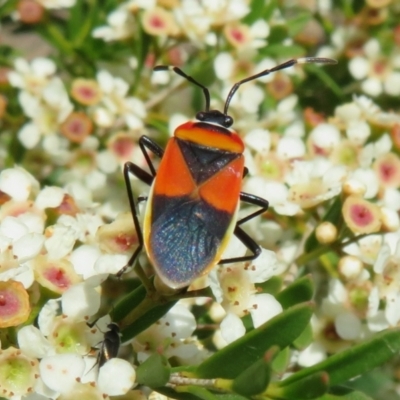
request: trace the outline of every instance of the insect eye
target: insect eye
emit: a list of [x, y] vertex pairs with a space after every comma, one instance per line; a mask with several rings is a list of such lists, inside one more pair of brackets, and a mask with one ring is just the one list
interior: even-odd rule
[[230, 128], [228, 127], [232, 126], [233, 122], [233, 118], [228, 115], [225, 116], [225, 117], [223, 126], [227, 128]]
[[206, 118], [206, 113], [205, 113], [201, 111], [196, 114], [196, 119], [200, 121], [204, 121]]

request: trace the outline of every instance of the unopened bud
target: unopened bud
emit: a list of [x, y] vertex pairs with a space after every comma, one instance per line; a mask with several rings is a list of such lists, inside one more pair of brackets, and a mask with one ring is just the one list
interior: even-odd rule
[[363, 262], [358, 258], [354, 256], [345, 256], [341, 258], [338, 265], [338, 269], [341, 276], [347, 281], [355, 279], [360, 275], [363, 269]]
[[389, 232], [394, 232], [398, 230], [400, 226], [400, 222], [398, 213], [394, 210], [386, 207], [381, 207], [380, 212], [381, 210], [382, 228], [383, 230]]
[[348, 196], [353, 195], [363, 196], [366, 192], [366, 188], [364, 184], [357, 180], [353, 179], [347, 179], [343, 184], [343, 193]]
[[36, 1], [32, 0], [20, 0], [18, 3], [17, 8], [21, 22], [28, 24], [34, 24], [38, 23], [42, 20], [44, 13], [44, 7]]
[[330, 222], [326, 221], [317, 226], [316, 231], [316, 237], [319, 243], [324, 244], [326, 244], [334, 242], [337, 238], [337, 227]]

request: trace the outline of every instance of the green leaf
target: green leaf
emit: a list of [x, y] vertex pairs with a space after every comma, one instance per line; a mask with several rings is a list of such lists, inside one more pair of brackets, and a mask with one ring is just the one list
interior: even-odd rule
[[277, 346], [283, 348], [291, 344], [302, 332], [310, 320], [313, 310], [313, 304], [309, 303], [305, 303], [293, 307], [276, 316], [258, 328], [251, 331], [244, 336], [219, 351], [199, 365], [193, 372], [199, 377], [206, 378], [222, 377], [221, 378], [233, 379], [243, 371], [262, 357], [265, 352], [273, 346]]
[[168, 367], [167, 361], [165, 357], [157, 353], [154, 353], [136, 369], [136, 381], [140, 384], [153, 388], [164, 386], [168, 382], [170, 374], [170, 370]]
[[132, 339], [140, 333], [149, 327], [161, 318], [175, 305], [176, 301], [172, 301], [167, 303], [153, 307], [153, 308], [140, 317], [132, 324], [121, 330], [122, 336], [121, 340], [124, 342]]
[[215, 394], [210, 392], [210, 391], [203, 387], [195, 386], [189, 386], [185, 388], [185, 392], [188, 393], [195, 395], [200, 399], [205, 400], [217, 400], [217, 398]]
[[48, 23], [38, 24], [36, 27], [37, 32], [45, 39], [51, 44], [61, 53], [65, 56], [71, 55], [73, 51], [73, 48], [70, 42], [66, 39], [65, 34], [62, 29], [54, 23]]
[[232, 389], [237, 393], [246, 396], [252, 396], [264, 392], [268, 386], [271, 379], [271, 362], [280, 349], [277, 347], [273, 347], [259, 360], [254, 363], [235, 378], [232, 385]]
[[[268, 36], [268, 43], [269, 43], [267, 47], [274, 46], [278, 44], [280, 44], [288, 38], [288, 30], [286, 25], [284, 24], [275, 24], [270, 27], [270, 32]], [[266, 49], [264, 48], [260, 50], [264, 51]], [[261, 53], [264, 54], [264, 52]]]
[[81, 48], [85, 40], [91, 38], [90, 33], [95, 27], [95, 23], [99, 12], [99, 8], [96, 0], [90, 0], [82, 4], [78, 8], [78, 1], [76, 4], [76, 9], [73, 15], [74, 19], [72, 21], [72, 15], [69, 21], [69, 26], [68, 26], [71, 39], [75, 48]]
[[299, 336], [293, 343], [293, 346], [298, 350], [302, 350], [309, 346], [313, 341], [313, 332], [312, 327], [310, 322]]
[[330, 378], [330, 382], [332, 386], [345, 383], [349, 380], [374, 368], [389, 360], [400, 351], [400, 328], [383, 331], [377, 334], [373, 338], [334, 355], [327, 359], [311, 367], [302, 370], [292, 375], [281, 383], [283, 386], [304, 378], [312, 374], [323, 371], [327, 372]]
[[276, 397], [280, 399], [295, 400], [302, 400], [315, 399], [319, 397], [327, 392], [329, 387], [329, 375], [325, 372], [317, 372], [308, 376], [303, 379], [296, 381], [291, 384], [283, 386], [277, 385], [272, 385], [268, 390], [268, 392], [272, 397]]
[[250, 12], [243, 18], [243, 22], [246, 24], [250, 25], [260, 18], [261, 14], [262, 16], [266, 7], [266, 6], [265, 2], [258, 0], [252, 0], [250, 6]]
[[[163, 387], [161, 388], [157, 388], [156, 391], [161, 394], [165, 396], [169, 399], [186, 400], [201, 400], [202, 398], [196, 395], [186, 392], [177, 392], [171, 388], [167, 387]], [[242, 399], [237, 399], [240, 400], [244, 400]]]
[[312, 18], [312, 17], [311, 13], [305, 12], [301, 12], [297, 13], [295, 17], [290, 19], [287, 21], [288, 33], [289, 36], [292, 37], [296, 35], [301, 32]]
[[285, 347], [275, 358], [272, 363], [272, 369], [276, 374], [281, 375], [285, 372], [289, 363], [291, 354], [291, 351], [289, 347]]
[[[170, 388], [165, 387], [159, 388], [156, 391], [172, 399], [183, 400], [200, 400], [205, 398], [200, 396], [205, 396], [204, 392], [202, 393], [196, 392], [198, 393], [194, 394], [194, 390], [190, 389], [190, 393], [188, 392], [177, 392]], [[224, 394], [216, 393], [212, 394], [209, 392], [212, 396], [213, 394], [213, 399], [224, 400], [247, 400], [249, 399], [238, 394], [230, 393], [222, 393]]]
[[[367, 394], [373, 398], [377, 398], [382, 392], [383, 388], [390, 388], [393, 384], [393, 374], [389, 373], [388, 372], [387, 368], [376, 368], [361, 376], [346, 383], [345, 389], [348, 391], [361, 391]], [[335, 389], [334, 394], [338, 394], [335, 387]]]
[[148, 306], [148, 309], [131, 324], [122, 328], [121, 330], [123, 342], [130, 340], [153, 324], [166, 314], [173, 306], [176, 302], [176, 300], [172, 301], [165, 301], [163, 304], [151, 303], [151, 299], [146, 299], [146, 290], [143, 285], [141, 285], [119, 301], [110, 314], [113, 321], [118, 322], [122, 320], [135, 309], [139, 306], [142, 306], [145, 299]]
[[[263, 17], [266, 21], [268, 21], [272, 18], [275, 11], [278, 7], [278, 1], [276, 0], [268, 0], [270, 1], [266, 2], [266, 6]], [[260, 0], [255, 0], [256, 2]]]
[[306, 275], [299, 279], [298, 279], [275, 296], [280, 303], [284, 309], [288, 308], [294, 305], [311, 300], [313, 296], [314, 292], [314, 286], [313, 281], [311, 275]]
[[1, 2], [0, 7], [0, 17], [3, 17], [10, 14], [16, 10], [18, 2], [18, 0], [7, 0], [9, 1]]
[[126, 316], [145, 299], [147, 293], [145, 287], [141, 285], [117, 302], [110, 314], [113, 321], [117, 322], [121, 320]]
[[76, 35], [84, 21], [85, 15], [85, 4], [84, 0], [76, 0], [75, 5], [69, 9], [69, 18], [66, 20], [67, 24], [66, 28], [67, 30], [68, 37], [73, 41]]
[[273, 295], [276, 296], [280, 291], [283, 284], [283, 280], [282, 277], [274, 276], [273, 275], [268, 281], [256, 284], [257, 289], [261, 289], [262, 290], [260, 292], [264, 293], [268, 293]]
[[260, 54], [271, 57], [276, 58], [285, 58], [290, 59], [299, 57], [304, 56], [305, 52], [304, 48], [298, 45], [284, 45], [280, 43], [275, 44], [271, 44], [260, 50]]
[[375, 400], [364, 393], [357, 391], [348, 391], [344, 394], [326, 394], [318, 398], [318, 400]]
[[312, 74], [318, 77], [320, 81], [324, 83], [324, 85], [331, 89], [333, 93], [337, 96], [341, 98], [343, 95], [342, 89], [331, 76], [329, 70], [329, 66], [323, 67], [318, 66], [314, 64], [308, 64], [305, 67], [309, 74]]

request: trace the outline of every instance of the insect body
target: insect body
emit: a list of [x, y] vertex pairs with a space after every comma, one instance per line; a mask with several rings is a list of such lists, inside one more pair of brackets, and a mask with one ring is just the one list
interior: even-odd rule
[[158, 274], [171, 287], [187, 286], [195, 277], [204, 273], [218, 262], [235, 227], [237, 209], [244, 166], [243, 145], [238, 135], [226, 128], [205, 122], [189, 122], [177, 128], [175, 135], [168, 143], [147, 203], [143, 233], [146, 250]]
[[[196, 278], [206, 273], [218, 263], [229, 263], [254, 259], [261, 253], [261, 247], [241, 229], [240, 225], [267, 210], [269, 201], [240, 191], [242, 179], [246, 172], [243, 155], [244, 145], [238, 134], [229, 128], [234, 121], [227, 113], [230, 100], [241, 84], [298, 63], [334, 63], [334, 60], [317, 58], [305, 58], [290, 61], [245, 79], [235, 84], [228, 95], [223, 112], [216, 110], [210, 110], [210, 98], [208, 89], [176, 67], [157, 66], [155, 70], [170, 69], [203, 89], [206, 101], [206, 110], [196, 114], [197, 121], [186, 122], [175, 130], [174, 137], [170, 139], [164, 152], [159, 146], [146, 136], [140, 137], [139, 144], [149, 166], [151, 174], [131, 162], [127, 162], [124, 167], [124, 175], [134, 222], [138, 235], [139, 245], [127, 266], [133, 265], [144, 244], [148, 256], [157, 274], [165, 284], [175, 289], [187, 286]], [[130, 181], [130, 173], [151, 186], [145, 213], [144, 227], [142, 233]], [[246, 256], [221, 260], [222, 254], [233, 233], [253, 253]], [[260, 208], [243, 219], [237, 220], [239, 200], [258, 206]], [[148, 150], [162, 159], [157, 174], [151, 161]]]
[[117, 357], [121, 341], [120, 333], [120, 329], [116, 323], [111, 322], [107, 325], [108, 331], [104, 335], [104, 339], [101, 343], [100, 349], [97, 358], [97, 363], [100, 369], [108, 360]]

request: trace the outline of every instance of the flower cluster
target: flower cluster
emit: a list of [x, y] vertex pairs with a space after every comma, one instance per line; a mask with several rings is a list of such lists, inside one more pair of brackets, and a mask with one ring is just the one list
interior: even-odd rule
[[[164, 398], [151, 388], [163, 387], [168, 394], [178, 385], [186, 393], [180, 378], [190, 379], [193, 368], [274, 321], [294, 304], [282, 296], [309, 272], [316, 284], [315, 311], [309, 325], [309, 340], [279, 350], [288, 363], [276, 379], [312, 365], [400, 324], [400, 110], [394, 99], [400, 94], [400, 10], [396, 2], [368, 0], [362, 5], [341, 7], [331, 2], [252, 2], [248, 0], [111, 0], [104, 4], [80, 0], [21, 0], [8, 6], [0, 6], [0, 23], [13, 28], [15, 24], [48, 42], [53, 51], [29, 53], [3, 45], [0, 66], [0, 396], [11, 400], [89, 398], [103, 399], [125, 395], [138, 399]], [[134, 163], [145, 181], [130, 177], [139, 220], [143, 218], [152, 173], [149, 163], [159, 164], [157, 154], [145, 153], [138, 139], [144, 135], [160, 145], [166, 143], [178, 125], [193, 118], [204, 106], [201, 90], [170, 71], [151, 71], [158, 63], [178, 66], [194, 80], [210, 88], [211, 109], [223, 110], [226, 97], [239, 81], [240, 87], [230, 100], [228, 113], [234, 120], [233, 128], [243, 140], [246, 169], [242, 190], [269, 201], [269, 210], [240, 225], [261, 247], [261, 254], [253, 260], [220, 265], [194, 281], [187, 290], [175, 291], [152, 278], [153, 270], [144, 250], [126, 280], [114, 277], [129, 261], [143, 239], [136, 230], [122, 172], [126, 162]], [[310, 56], [337, 58], [339, 65], [296, 65], [268, 74], [269, 70], [291, 58]], [[116, 357], [108, 355], [105, 337], [111, 319], [118, 323], [125, 340]], [[233, 235], [221, 259], [242, 258], [250, 253], [243, 243]], [[239, 220], [259, 210], [254, 205], [238, 209]], [[184, 375], [163, 375], [167, 367], [179, 374], [186, 367]], [[99, 352], [107, 360], [99, 366]], [[158, 378], [147, 376], [152, 367]]]

